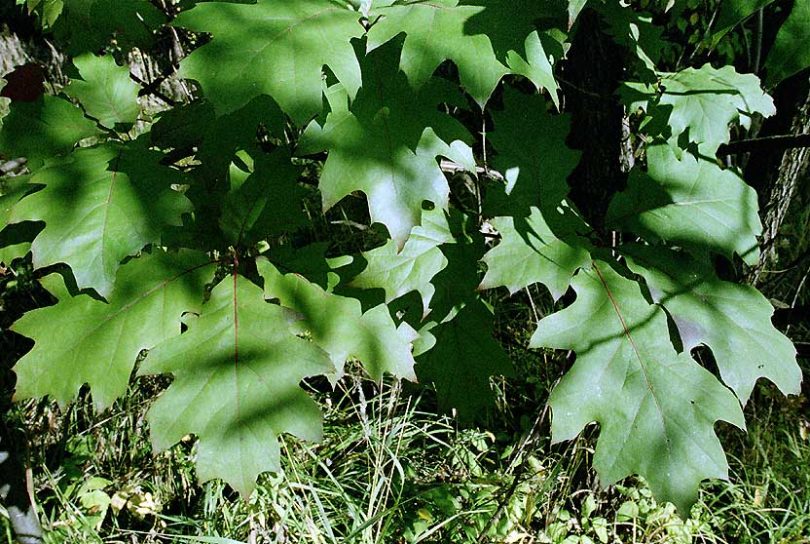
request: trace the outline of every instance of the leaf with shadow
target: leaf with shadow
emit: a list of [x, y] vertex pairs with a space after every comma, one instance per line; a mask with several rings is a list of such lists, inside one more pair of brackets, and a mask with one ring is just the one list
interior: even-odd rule
[[758, 211], [757, 193], [732, 170], [721, 168], [713, 162], [685, 153], [679, 159], [669, 145], [660, 143], [649, 147], [647, 152], [648, 172], [634, 170], [629, 177], [627, 188], [613, 198], [607, 212], [607, 224], [613, 228], [634, 232], [652, 241], [664, 241], [700, 251], [711, 251], [731, 258], [735, 252], [748, 264], [757, 263], [759, 256], [758, 236], [762, 229]]
[[32, 244], [33, 263], [36, 269], [63, 262], [71, 267], [79, 288], [94, 288], [105, 298], [112, 293], [116, 273], [123, 259], [136, 253], [149, 243], [159, 242], [164, 227], [179, 224], [181, 215], [191, 209], [188, 199], [170, 187], [182, 180], [178, 172], [158, 164], [163, 154], [148, 149], [142, 140], [126, 144], [107, 144], [78, 150], [66, 157], [53, 162], [32, 176], [31, 182], [45, 187], [23, 199], [14, 206], [11, 222], [42, 221], [46, 226]]
[[568, 28], [568, 3], [560, 0], [537, 1], [533, 0], [464, 0], [460, 3], [466, 6], [477, 6], [481, 8], [464, 22], [464, 34], [470, 36], [485, 36], [489, 39], [497, 59], [509, 68], [512, 73], [526, 77], [539, 89], [547, 89], [555, 104], [559, 108], [558, 86], [553, 73], [553, 64], [563, 57], [563, 46], [554, 32], [560, 33]]
[[152, 349], [139, 370], [139, 375], [169, 373], [174, 375], [173, 383], [152, 406], [147, 414], [153, 446], [156, 452], [167, 449], [188, 434], [195, 434], [199, 438], [196, 464], [199, 481], [221, 478], [246, 498], [251, 494], [261, 471], [280, 471], [279, 435], [289, 433], [306, 440], [318, 441], [323, 436], [320, 408], [299, 385], [304, 377], [333, 373], [334, 368], [327, 354], [311, 342], [297, 337], [290, 328], [290, 316], [283, 308], [266, 302], [261, 289], [239, 275], [226, 278], [214, 288], [199, 317], [191, 322], [188, 332], [164, 342]]
[[173, 22], [175, 26], [212, 34], [212, 40], [190, 54], [181, 64], [180, 76], [199, 81], [206, 97], [220, 114], [232, 113], [260, 95], [270, 95], [296, 123], [302, 124], [322, 111], [323, 65], [327, 66], [353, 97], [361, 85], [360, 68], [351, 41], [364, 33], [359, 13], [330, 0], [298, 0], [291, 2], [272, 0], [260, 0], [254, 4], [219, 2], [202, 3], [180, 14]]
[[753, 74], [740, 74], [730, 65], [717, 69], [707, 64], [700, 68], [689, 68], [673, 73], [661, 75], [660, 84], [663, 89], [657, 102], [662, 106], [671, 106], [668, 122], [672, 130], [672, 138], [675, 142], [681, 134], [688, 133], [689, 142], [696, 144], [704, 155], [714, 156], [719, 146], [730, 141], [730, 124], [737, 121], [746, 128], [750, 127], [752, 115], [759, 114], [768, 118], [776, 113], [773, 99], [762, 90], [759, 78]]
[[279, 148], [271, 153], [258, 155], [254, 162], [253, 171], [241, 185], [233, 188], [224, 198], [219, 224], [228, 241], [232, 244], [252, 244], [269, 237], [291, 232], [308, 224], [308, 220], [303, 210], [303, 200], [306, 192], [297, 182], [302, 169], [292, 164], [289, 152], [283, 148]]
[[203, 299], [205, 284], [213, 274], [214, 266], [204, 254], [188, 252], [172, 254], [157, 250], [131, 260], [119, 269], [114, 289], [108, 303], [83, 293], [71, 293], [60, 274], [52, 274], [42, 280], [44, 285], [59, 301], [54, 305], [29, 312], [13, 325], [12, 330], [35, 341], [34, 348], [19, 360], [15, 367], [17, 378], [16, 398], [22, 399], [49, 395], [62, 406], [75, 398], [84, 384], [89, 384], [96, 409], [107, 408], [126, 392], [133, 368], [141, 350], [150, 348], [169, 338], [180, 334], [182, 314], [186, 312], [198, 312]]
[[348, 285], [362, 289], [381, 289], [385, 291], [385, 302], [387, 303], [414, 291], [419, 293], [422, 303], [422, 316], [429, 312], [435, 289], [431, 281], [448, 263], [439, 247], [454, 240], [445, 216], [445, 211], [438, 207], [422, 213], [422, 224], [413, 228], [409, 237], [401, 251], [398, 251], [396, 242], [391, 240], [382, 246], [362, 253], [367, 265], [363, 271], [352, 279]]
[[265, 297], [279, 300], [281, 305], [294, 311], [300, 319], [295, 323], [304, 332], [308, 333], [316, 344], [328, 353], [334, 365], [334, 372], [329, 374], [333, 383], [343, 375], [345, 362], [350, 358], [359, 359], [370, 378], [379, 382], [385, 373], [415, 381], [416, 377], [413, 370], [414, 362], [411, 352], [411, 344], [416, 334], [406, 323], [397, 327], [386, 305], [382, 304], [363, 312], [360, 301], [326, 291], [298, 274], [281, 274], [272, 263], [262, 258], [257, 264], [260, 273], [265, 281]]
[[579, 271], [571, 283], [578, 297], [570, 306], [541, 320], [531, 340], [530, 346], [574, 350], [577, 360], [552, 392], [549, 401], [553, 413], [552, 434], [554, 442], [574, 439], [590, 422], [599, 422], [600, 431], [593, 462], [603, 484], [610, 485], [632, 474], [639, 474], [647, 480], [656, 498], [673, 502], [684, 516], [696, 500], [700, 482], [707, 478], [728, 479], [728, 467], [722, 447], [713, 429], [716, 420], [724, 420], [742, 429], [746, 426], [737, 397], [686, 353], [676, 353], [670, 338], [666, 315], [660, 307], [647, 302], [638, 283], [629, 279], [605, 262], [598, 260]]
[[790, 14], [779, 30], [773, 46], [768, 55], [765, 65], [767, 76], [766, 81], [769, 86], [773, 86], [793, 75], [801, 72], [810, 67], [810, 28], [810, 3], [805, 0], [797, 0], [793, 4]]
[[737, 284], [719, 279], [710, 264], [696, 259], [687, 254], [664, 248], [634, 244], [622, 246], [620, 251], [627, 257], [630, 269], [644, 277], [654, 300], [672, 316], [681, 338], [686, 353], [702, 344], [710, 348], [719, 368], [722, 379], [737, 395], [743, 403], [747, 401], [758, 379], [764, 377], [775, 383], [784, 394], [800, 394], [802, 374], [796, 360], [796, 350], [791, 341], [774, 327], [771, 321], [774, 309], [770, 302], [753, 286]]
[[330, 92], [330, 112], [322, 126], [313, 121], [307, 128], [297, 150], [300, 155], [329, 151], [319, 183], [324, 209], [328, 210], [346, 196], [356, 191], [362, 191], [367, 197], [371, 220], [385, 225], [401, 251], [413, 227], [420, 224], [425, 199], [443, 210], [448, 206], [449, 186], [436, 158], [443, 155], [471, 169], [475, 168], [468, 131], [456, 120], [437, 107], [453, 99], [447, 93], [447, 86], [437, 79], [417, 92], [410, 87], [404, 75], [398, 71], [394, 60], [399, 53], [399, 43], [393, 42], [371, 52], [362, 62], [364, 85], [350, 106], [346, 93]]
[[155, 33], [166, 21], [166, 15], [148, 0], [63, 0], [64, 6], [61, 14], [52, 27], [53, 33], [63, 50], [74, 57], [87, 52], [96, 53], [104, 48], [114, 39], [117, 46], [126, 51], [136, 47], [147, 50], [154, 44]]
[[23, 157], [28, 158], [28, 168], [33, 171], [38, 168], [45, 159], [70, 152], [79, 141], [100, 134], [94, 122], [84, 116], [81, 109], [62, 98], [46, 95], [32, 102], [12, 102], [8, 115], [3, 120], [3, 126], [0, 132], [0, 149], [6, 158]]
[[528, 217], [532, 212], [532, 207], [556, 207], [569, 193], [567, 179], [577, 166], [581, 153], [566, 147], [565, 141], [570, 131], [570, 115], [552, 115], [547, 112], [548, 103], [541, 95], [526, 95], [508, 88], [504, 92], [502, 111], [491, 111], [495, 129], [487, 136], [496, 153], [492, 161], [493, 166], [504, 175], [506, 184], [488, 186], [484, 206], [484, 213], [488, 216]]
[[490, 382], [493, 376], [514, 376], [514, 370], [507, 354], [493, 336], [493, 313], [481, 300], [473, 299], [440, 323], [430, 322], [420, 330], [420, 339], [416, 349], [417, 359], [416, 373], [421, 383], [433, 383], [436, 390], [440, 410], [448, 412], [455, 408], [461, 421], [469, 423], [493, 407], [495, 399]]
[[72, 59], [80, 74], [80, 78], [72, 79], [63, 92], [69, 96], [79, 101], [87, 114], [97, 120], [104, 128], [113, 129], [118, 124], [133, 125], [141, 111], [137, 99], [140, 87], [130, 79], [130, 66], [118, 66], [112, 55], [101, 57], [89, 54]]
[[490, 221], [501, 237], [500, 242], [484, 256], [483, 261], [488, 267], [479, 289], [489, 289], [505, 285], [511, 294], [534, 283], [541, 283], [548, 288], [554, 300], [558, 300], [567, 290], [573, 275], [581, 267], [590, 264], [589, 242], [579, 235], [588, 228], [581, 218], [566, 205], [562, 205], [556, 209], [544, 213], [532, 206], [530, 217], [498, 217]]
[[373, 3], [368, 20], [375, 21], [368, 33], [367, 50], [373, 51], [403, 33], [407, 35], [399, 59], [393, 61], [407, 76], [408, 83], [417, 90], [428, 82], [436, 68], [446, 60], [452, 60], [459, 69], [461, 84], [480, 106], [484, 106], [501, 79], [508, 71], [496, 56], [487, 34], [473, 34], [466, 31], [466, 22], [484, 9], [479, 6], [462, 5], [458, 0], [446, 0], [406, 2], [386, 1]]

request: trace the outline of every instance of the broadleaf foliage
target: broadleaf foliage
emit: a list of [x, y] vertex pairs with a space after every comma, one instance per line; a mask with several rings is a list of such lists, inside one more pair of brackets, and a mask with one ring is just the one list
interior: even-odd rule
[[[770, 9], [768, 0], [724, 0], [715, 25], [691, 54], [668, 41], [666, 12], [683, 13], [688, 2], [645, 3], [509, 0], [241, 0], [158, 2], [143, 0], [30, 0], [23, 3], [72, 58], [68, 84], [51, 83], [32, 101], [0, 98], [0, 158], [22, 167], [0, 177], [0, 261], [7, 265], [30, 253], [35, 275], [58, 302], [25, 315], [13, 330], [34, 340], [34, 348], [17, 362], [17, 398], [50, 396], [64, 406], [86, 385], [99, 410], [126, 393], [131, 374], [171, 374], [174, 379], [148, 412], [156, 452], [195, 435], [199, 479], [221, 478], [246, 497], [262, 471], [281, 471], [279, 437], [285, 432], [309, 441], [321, 438], [321, 410], [300, 382], [319, 375], [335, 382], [358, 362], [369, 379], [405, 378], [435, 389], [438, 406], [470, 423], [497, 407], [491, 380], [514, 373], [500, 328], [503, 301], [511, 296], [547, 298], [529, 347], [571, 350], [577, 359], [550, 395], [553, 441], [571, 440], [592, 422], [600, 426], [593, 464], [606, 486], [635, 473], [646, 478], [656, 496], [687, 512], [703, 479], [728, 477], [728, 466], [714, 426], [720, 420], [744, 429], [742, 408], [760, 377], [772, 381], [785, 395], [800, 391], [801, 373], [790, 340], [771, 323], [773, 307], [755, 288], [730, 281], [759, 260], [760, 199], [734, 160], [717, 161], [722, 146], [754, 129], [776, 110], [758, 75], [712, 64], [711, 50], [758, 9]], [[808, 68], [807, 0], [796, 0], [765, 62], [766, 82], [774, 85]], [[144, 50], [170, 39], [189, 47], [157, 81], [141, 82], [124, 63], [134, 47]], [[622, 134], [607, 159], [589, 122], [610, 115]], [[619, 68], [609, 88], [583, 88], [611, 70], [598, 59], [615, 45]], [[594, 178], [588, 165], [600, 160], [628, 179]], [[599, 207], [580, 196], [595, 186], [606, 191]], [[176, 98], [162, 92], [178, 79], [186, 91]], [[585, 65], [576, 66], [577, 55], [592, 46]]]
[[[635, 472], [646, 478], [655, 494], [666, 497], [684, 511], [692, 504], [702, 478], [727, 478], [727, 463], [713, 426], [718, 419], [744, 427], [743, 415], [736, 397], [686, 353], [677, 353], [670, 342], [664, 311], [646, 301], [637, 283], [622, 276], [607, 263], [595, 260], [590, 267], [581, 269], [572, 283], [578, 298], [571, 306], [542, 320], [531, 340], [531, 346], [571, 349], [577, 353], [577, 362], [552, 393], [549, 403], [554, 413], [552, 431], [555, 441], [573, 439], [590, 421], [599, 421], [601, 430], [593, 461], [604, 484], [611, 484]], [[595, 335], [582, 335], [579, 323], [596, 318], [601, 325]]]
[[321, 110], [322, 66], [327, 65], [352, 96], [361, 85], [360, 68], [350, 41], [363, 35], [358, 14], [329, 0], [299, 0], [295, 2], [280, 2], [273, 0], [260, 0], [255, 4], [220, 2], [201, 3], [178, 17], [174, 25], [214, 35], [211, 42], [195, 51], [182, 65], [183, 75], [200, 83], [206, 95], [220, 113], [230, 113], [242, 107], [261, 94], [270, 95], [296, 121], [303, 122]]
[[316, 346], [296, 336], [290, 328], [290, 318], [280, 307], [265, 302], [260, 288], [241, 276], [235, 275], [223, 280], [212, 292], [199, 317], [191, 323], [189, 331], [175, 340], [157, 344], [139, 371], [141, 374], [172, 373], [175, 377], [173, 384], [150, 409], [148, 417], [152, 430], [152, 441], [157, 451], [167, 448], [189, 433], [195, 434], [201, 439], [197, 456], [197, 471], [202, 482], [218, 476], [244, 495], [250, 495], [259, 472], [279, 469], [279, 447], [276, 438], [282, 433], [291, 433], [303, 439], [318, 440], [322, 434], [319, 408], [298, 385], [302, 378], [331, 371], [331, 363], [326, 353]]
[[[213, 269], [204, 254], [169, 255], [161, 251], [132, 261], [118, 272], [115, 290], [107, 303], [86, 294], [72, 296], [59, 275], [47, 276], [46, 287], [59, 299], [55, 305], [31, 312], [15, 323], [14, 330], [20, 334], [38, 337], [35, 348], [21, 359], [16, 366], [18, 380], [16, 396], [22, 398], [50, 395], [63, 405], [75, 398], [83, 384], [90, 384], [95, 405], [103, 409], [125, 393], [136, 360], [141, 350], [151, 348], [169, 338], [180, 334], [181, 318], [184, 312], [198, 312], [202, 301], [200, 292]], [[54, 328], [54, 333], [39, 338], [37, 333], [43, 327]]]

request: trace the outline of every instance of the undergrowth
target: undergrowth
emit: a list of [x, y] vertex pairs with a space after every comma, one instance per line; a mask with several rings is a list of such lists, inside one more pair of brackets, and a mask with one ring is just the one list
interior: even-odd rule
[[[283, 473], [264, 477], [259, 488], [247, 502], [218, 480], [198, 485], [194, 477], [192, 440], [158, 456], [151, 455], [144, 414], [155, 393], [167, 384], [155, 379], [136, 381], [132, 394], [106, 413], [94, 415], [87, 397], [64, 411], [45, 401], [18, 405], [7, 423], [27, 428], [34, 487], [49, 543], [268, 542], [349, 543], [434, 542], [590, 543], [627, 542], [806, 542], [810, 529], [810, 443], [804, 398], [785, 404], [763, 387], [748, 408], [751, 424], [747, 435], [724, 428], [730, 448], [731, 482], [706, 486], [689, 519], [680, 520], [672, 505], [657, 504], [642, 481], [633, 480], [603, 491], [588, 468], [593, 444], [588, 436], [568, 444], [549, 444], [546, 412], [508, 427], [505, 417], [482, 428], [459, 428], [451, 418], [436, 415], [434, 399], [396, 383], [377, 384], [346, 378], [331, 392], [321, 384], [311, 384], [326, 408], [325, 438], [319, 445], [284, 439]], [[512, 387], [528, 398], [533, 384], [500, 384], [501, 391]], [[5, 520], [1, 517], [6, 541], [12, 542]]]

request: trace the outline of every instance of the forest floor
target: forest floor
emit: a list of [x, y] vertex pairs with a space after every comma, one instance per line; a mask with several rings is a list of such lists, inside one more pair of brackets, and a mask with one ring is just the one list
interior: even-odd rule
[[[557, 357], [520, 348], [524, 331], [509, 328], [527, 317], [517, 302], [514, 316], [500, 316], [520, 375], [535, 378], [497, 382], [499, 408], [478, 426], [460, 428], [452, 418], [438, 414], [431, 392], [406, 383], [376, 384], [346, 377], [332, 392], [320, 382], [311, 384], [325, 411], [325, 437], [319, 445], [282, 438], [283, 473], [262, 475], [257, 491], [245, 502], [219, 480], [198, 484], [193, 468], [194, 448], [192, 437], [170, 450], [154, 455], [149, 444], [145, 411], [169, 379], [137, 379], [129, 396], [104, 413], [94, 413], [87, 393], [63, 411], [47, 400], [22, 402], [13, 407], [6, 423], [28, 434], [31, 481], [49, 543], [119, 543], [197, 542], [215, 544], [288, 542], [293, 543], [594, 543], [633, 542], [810, 543], [810, 422], [806, 395], [785, 400], [772, 385], [762, 383], [746, 408], [748, 433], [718, 423], [718, 430], [731, 464], [730, 482], [706, 482], [688, 520], [679, 518], [671, 504], [657, 504], [643, 481], [633, 479], [602, 489], [590, 464], [597, 431], [595, 426], [576, 441], [552, 445], [545, 400], [565, 361]], [[0, 509], [0, 542], [13, 542], [4, 511]]]

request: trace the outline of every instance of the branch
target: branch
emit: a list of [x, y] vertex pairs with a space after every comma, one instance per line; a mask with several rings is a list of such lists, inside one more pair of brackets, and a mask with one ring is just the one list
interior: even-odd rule
[[[468, 171], [464, 166], [449, 160], [443, 159], [440, 162], [440, 167], [443, 172], [449, 174]], [[489, 168], [477, 167], [475, 173], [480, 176], [490, 179], [501, 181], [505, 180], [504, 176], [499, 172]]]
[[803, 147], [810, 147], [810, 134], [801, 134], [799, 135], [778, 135], [763, 137], [740, 140], [721, 145], [716, 153], [721, 156], [760, 150], [775, 151]]
[[0, 161], [0, 176], [4, 176], [17, 170], [21, 168], [27, 164], [27, 158], [19, 158], [4, 162]]

